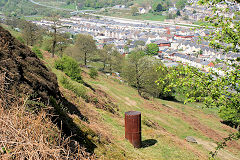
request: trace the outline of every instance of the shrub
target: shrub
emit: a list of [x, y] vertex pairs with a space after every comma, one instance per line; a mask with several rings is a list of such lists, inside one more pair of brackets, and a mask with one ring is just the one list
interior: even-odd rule
[[16, 39], [22, 43], [24, 43], [25, 42], [23, 38], [20, 36], [16, 37]]
[[64, 88], [68, 89], [75, 93], [77, 96], [82, 98], [86, 100], [87, 102], [88, 100], [88, 96], [86, 94], [87, 91], [83, 84], [75, 84], [66, 78], [67, 77], [62, 76], [60, 79], [60, 82]]
[[88, 153], [75, 141], [68, 137], [63, 136], [63, 132], [52, 121], [53, 117], [49, 114], [50, 110], [45, 109], [41, 111], [37, 114], [27, 111], [28, 107], [25, 103], [24, 105], [20, 99], [25, 99], [19, 96], [19, 101], [17, 101], [6, 110], [0, 103], [0, 140], [1, 138], [0, 147], [0, 159], [4, 159], [8, 160], [13, 159], [97, 159]]
[[52, 44], [52, 40], [51, 37], [43, 37], [43, 42], [42, 40], [41, 48], [46, 51], [51, 52], [52, 45], [50, 44]]
[[94, 79], [98, 76], [98, 73], [96, 69], [95, 68], [91, 68], [90, 71], [89, 76]]
[[81, 69], [79, 65], [76, 60], [75, 60], [72, 58], [68, 56], [64, 56], [60, 59], [55, 61], [55, 68], [59, 70], [61, 70], [73, 80], [80, 83], [84, 82], [82, 80], [81, 73]]
[[43, 57], [42, 52], [38, 49], [40, 48], [37, 48], [36, 46], [32, 48], [32, 50], [37, 56], [39, 58], [43, 59]]

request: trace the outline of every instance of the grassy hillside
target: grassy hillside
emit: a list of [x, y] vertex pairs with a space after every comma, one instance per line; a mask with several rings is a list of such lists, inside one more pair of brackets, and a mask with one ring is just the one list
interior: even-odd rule
[[[76, 105], [84, 116], [88, 118], [88, 122], [81, 120], [73, 114], [70, 115], [78, 126], [84, 130], [88, 136], [97, 146], [95, 150], [96, 155], [102, 159], [190, 159], [208, 159], [209, 152], [214, 150], [216, 146], [216, 142], [221, 140], [229, 134], [237, 131], [219, 122], [222, 120], [216, 115], [216, 110], [210, 109], [202, 109], [200, 104], [196, 103], [187, 105], [177, 102], [169, 101], [158, 99], [146, 100], [139, 96], [136, 90], [123, 83], [115, 77], [106, 75], [99, 73], [98, 79], [93, 79], [88, 75], [89, 69], [83, 69], [83, 79], [92, 89], [67, 78], [64, 73], [54, 68], [54, 59], [52, 59], [49, 53], [44, 52], [44, 60], [48, 67], [57, 75], [61, 92], [68, 100]], [[142, 115], [142, 139], [143, 147], [140, 149], [135, 149], [124, 137], [124, 113], [131, 110], [141, 111]], [[240, 141], [228, 143], [228, 147], [218, 153], [218, 159], [230, 160], [228, 159], [236, 160], [240, 158]], [[64, 88], [61, 82], [62, 77], [66, 77], [68, 80], [71, 85], [84, 87], [87, 92], [85, 93], [90, 100], [86, 100], [85, 96], [77, 97], [77, 91], [73, 89], [68, 89]], [[184, 139], [188, 136], [192, 136], [197, 140], [197, 144], [188, 142]], [[109, 110], [113, 105], [115, 112]]]
[[[16, 17], [27, 16], [31, 17], [38, 16], [50, 16], [54, 14], [60, 15], [64, 17], [69, 15], [69, 12], [62, 10], [60, 11], [55, 9], [54, 7], [50, 8], [36, 4], [35, 4], [28, 0], [0, 0], [0, 11], [6, 15], [7, 16]], [[50, 6], [54, 6], [53, 2]], [[37, 0], [35, 1], [38, 2]]]

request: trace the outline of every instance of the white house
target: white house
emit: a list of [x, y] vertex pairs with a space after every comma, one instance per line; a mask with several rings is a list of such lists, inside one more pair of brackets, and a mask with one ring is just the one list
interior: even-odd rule
[[141, 7], [139, 9], [138, 7], [138, 11], [140, 14], [144, 14], [147, 13], [146, 9]]

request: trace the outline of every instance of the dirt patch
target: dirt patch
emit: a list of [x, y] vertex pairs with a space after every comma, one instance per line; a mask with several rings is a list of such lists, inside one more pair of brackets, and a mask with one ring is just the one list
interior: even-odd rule
[[[13, 95], [20, 94], [29, 95], [32, 97], [36, 97], [41, 99], [41, 101], [47, 103], [50, 96], [52, 96], [56, 98], [60, 96], [60, 92], [58, 87], [57, 80], [55, 74], [51, 73], [41, 60], [38, 59], [35, 53], [34, 53], [26, 46], [20, 43], [7, 31], [0, 27], [0, 73], [4, 73], [8, 80], [8, 89], [9, 94], [15, 94]], [[9, 99], [9, 103], [14, 100]]]
[[117, 105], [115, 104], [116, 100], [111, 97], [105, 92], [99, 89], [96, 89], [94, 93], [89, 93], [89, 99], [90, 103], [94, 104], [96, 107], [104, 110], [116, 115], [120, 115], [118, 113], [119, 109]]
[[[182, 112], [177, 109], [176, 109], [172, 107], [167, 107], [162, 105], [162, 106], [164, 109], [164, 111], [177, 117], [179, 117], [185, 121], [186, 122], [190, 124], [195, 130], [199, 131], [204, 135], [218, 142], [223, 140], [224, 137], [219, 133], [212, 129], [207, 126], [206, 126], [199, 122], [196, 118], [189, 116]], [[227, 143], [228, 146], [233, 147], [240, 150], [240, 146], [237, 142], [233, 141]]]
[[[215, 151], [215, 149], [217, 146], [217, 144], [211, 142], [205, 141], [201, 139], [197, 138], [194, 139], [196, 139], [198, 144], [202, 145], [203, 147], [209, 151]], [[227, 152], [223, 150], [220, 150], [217, 155], [217, 158], [220, 158], [222, 160], [238, 160], [240, 159]]]
[[96, 86], [100, 88], [100, 89], [105, 91], [109, 91], [109, 88], [100, 84], [96, 84]]
[[125, 103], [130, 106], [136, 106], [137, 104], [134, 100], [130, 100], [130, 98], [129, 97], [125, 97], [124, 100], [126, 100]]

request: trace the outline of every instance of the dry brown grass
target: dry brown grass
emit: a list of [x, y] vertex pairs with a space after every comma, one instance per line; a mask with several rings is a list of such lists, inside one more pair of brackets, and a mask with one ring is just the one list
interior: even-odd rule
[[8, 108], [4, 107], [5, 98], [2, 94], [6, 88], [6, 86], [4, 74], [0, 74], [0, 94], [1, 92], [0, 101], [0, 159], [27, 159], [34, 160], [65, 159], [95, 159], [95, 157], [86, 152], [83, 147], [82, 149], [76, 141], [72, 141], [70, 137], [66, 138], [63, 136], [61, 131], [51, 120], [51, 115], [49, 115], [47, 109], [41, 111], [37, 114], [30, 112], [26, 110], [27, 106], [24, 100], [20, 100], [13, 104]]

